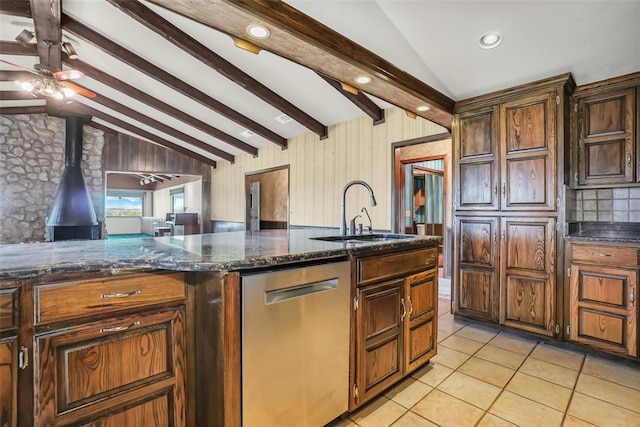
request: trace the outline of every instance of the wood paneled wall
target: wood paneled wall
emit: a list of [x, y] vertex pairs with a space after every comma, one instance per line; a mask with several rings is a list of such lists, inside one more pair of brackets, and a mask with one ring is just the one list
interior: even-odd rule
[[348, 218], [359, 214], [362, 207], [367, 207], [371, 215], [375, 229], [391, 230], [392, 147], [393, 143], [446, 132], [444, 128], [419, 117], [415, 119], [408, 118], [403, 110], [394, 107], [385, 111], [385, 123], [373, 127], [370, 117], [364, 117], [329, 127], [329, 138], [322, 140], [311, 132], [289, 140], [289, 149], [282, 150], [274, 144], [260, 149], [259, 156], [255, 158], [249, 155], [236, 155], [236, 163], [218, 162], [218, 167], [212, 171], [212, 220], [239, 222], [244, 222], [245, 210], [245, 196], [244, 185], [246, 173], [286, 165], [290, 165], [290, 225], [339, 227], [341, 194], [345, 184], [352, 180], [359, 179], [369, 183], [375, 192], [378, 206], [371, 208], [367, 191], [361, 186], [350, 187], [347, 196], [346, 212]]

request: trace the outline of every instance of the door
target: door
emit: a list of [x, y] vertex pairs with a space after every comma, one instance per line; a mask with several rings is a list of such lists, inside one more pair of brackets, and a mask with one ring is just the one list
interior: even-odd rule
[[634, 176], [635, 152], [633, 143], [634, 137], [634, 120], [633, 113], [635, 93], [632, 88], [578, 99], [578, 124], [579, 128], [578, 151], [578, 185], [619, 184], [634, 182]]
[[501, 255], [501, 302], [500, 323], [512, 327], [535, 333], [550, 336], [554, 336], [556, 295], [555, 280], [555, 218], [534, 217], [532, 218], [502, 218]]
[[455, 172], [456, 190], [455, 196], [454, 209], [459, 210], [478, 210], [485, 211], [498, 209], [498, 175], [498, 111], [496, 107], [491, 107], [459, 114], [454, 124], [455, 156], [458, 166]]
[[520, 210], [554, 211], [556, 207], [556, 138], [555, 133], [556, 109], [556, 92], [550, 92], [535, 95], [507, 103], [501, 105], [501, 149], [504, 154], [501, 158], [501, 205], [503, 211]]
[[356, 357], [357, 381], [354, 393], [356, 405], [359, 405], [388, 387], [402, 377], [404, 361], [404, 340], [403, 311], [406, 316], [406, 304], [403, 297], [404, 279], [398, 279], [393, 281], [358, 288], [357, 296], [358, 306], [356, 321]]
[[458, 216], [456, 220], [457, 226], [456, 233], [457, 239], [455, 251], [455, 289], [454, 296], [455, 312], [464, 316], [498, 323], [498, 282], [499, 278], [498, 239], [498, 217], [464, 217]]
[[249, 231], [256, 231], [260, 230], [260, 181], [250, 182], [249, 213]]
[[407, 312], [404, 318], [404, 328], [405, 344], [404, 348], [405, 358], [405, 373], [410, 372], [420, 366], [436, 354], [437, 313], [438, 288], [437, 269], [427, 271], [410, 276], [405, 279], [405, 304]]

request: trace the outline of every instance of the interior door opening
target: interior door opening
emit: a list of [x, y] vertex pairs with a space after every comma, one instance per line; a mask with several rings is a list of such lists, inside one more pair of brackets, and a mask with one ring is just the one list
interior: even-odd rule
[[287, 229], [289, 225], [289, 165], [248, 173], [245, 177], [245, 226], [247, 230], [255, 231], [266, 229]]

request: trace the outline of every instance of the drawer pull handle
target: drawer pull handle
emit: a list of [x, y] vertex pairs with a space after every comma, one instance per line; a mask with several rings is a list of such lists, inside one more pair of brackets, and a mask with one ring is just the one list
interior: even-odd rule
[[122, 326], [112, 327], [106, 328], [102, 328], [100, 329], [100, 333], [114, 332], [118, 332], [126, 330], [132, 328], [132, 327], [140, 325], [141, 321], [136, 321], [132, 323], [133, 324]]
[[409, 305], [410, 309], [409, 311], [409, 315], [411, 315], [412, 314], [414, 309], [413, 304], [410, 298], [410, 296], [407, 297], [407, 298]]
[[403, 321], [406, 315], [406, 306], [404, 300], [404, 298], [401, 298], [402, 312], [401, 318], [400, 321]]
[[616, 257], [616, 255], [614, 254], [606, 254], [597, 252], [593, 252], [592, 254], [593, 256], [604, 257]]
[[19, 352], [18, 361], [18, 365], [20, 369], [25, 369], [28, 367], [29, 363], [28, 358], [29, 360], [29, 350], [25, 346], [21, 346]]
[[635, 304], [635, 290], [633, 287], [631, 290], [630, 300], [631, 306], [634, 306]]
[[103, 299], [114, 298], [125, 298], [134, 295], [143, 293], [142, 292], [142, 291], [138, 289], [133, 291], [121, 293], [106, 294], [102, 294], [101, 298]]

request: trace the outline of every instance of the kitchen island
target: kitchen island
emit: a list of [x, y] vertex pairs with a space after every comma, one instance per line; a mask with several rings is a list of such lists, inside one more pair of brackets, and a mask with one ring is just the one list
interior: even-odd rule
[[[349, 408], [353, 409], [435, 354], [435, 320], [433, 304], [437, 294], [437, 246], [441, 237], [417, 236], [407, 239], [335, 242], [316, 239], [336, 234], [332, 229], [292, 229], [123, 240], [79, 241], [0, 246], [0, 288], [2, 320], [0, 341], [11, 376], [11, 396], [0, 396], [1, 406], [15, 405], [7, 411], [16, 425], [82, 424], [158, 419], [153, 425], [241, 426], [242, 412], [241, 372], [242, 278], [244, 274], [346, 261], [351, 264], [351, 296], [361, 301], [361, 311], [351, 313], [350, 381], [357, 385], [365, 372], [380, 379], [363, 386], [360, 396], [350, 397]], [[393, 341], [394, 355], [382, 359], [374, 333], [358, 347], [359, 326], [371, 295], [399, 303], [389, 312], [398, 337], [384, 336], [385, 343]], [[366, 360], [371, 350], [371, 356], [395, 365], [386, 373]], [[412, 342], [428, 342], [424, 349], [409, 348]]]

